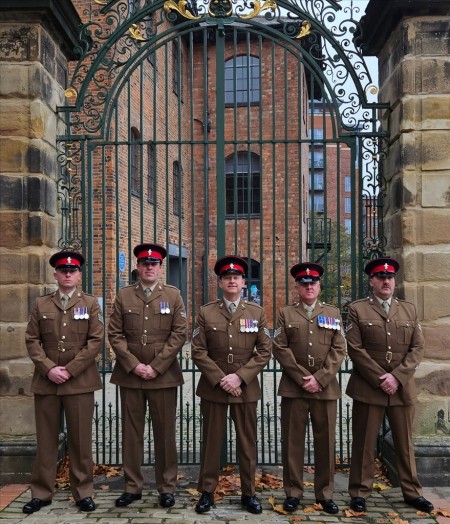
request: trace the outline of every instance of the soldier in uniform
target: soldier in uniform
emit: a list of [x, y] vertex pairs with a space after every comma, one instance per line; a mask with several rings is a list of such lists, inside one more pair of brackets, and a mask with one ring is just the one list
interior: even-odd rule
[[412, 432], [416, 394], [413, 375], [423, 356], [424, 341], [415, 306], [411, 303], [394, 298], [395, 276], [399, 268], [398, 262], [392, 258], [384, 257], [369, 261], [364, 270], [369, 275], [372, 294], [367, 298], [353, 302], [349, 307], [347, 333], [348, 351], [353, 364], [353, 370], [347, 388], [347, 394], [353, 398], [353, 439], [351, 465], [349, 482], [350, 506], [354, 511], [366, 511], [366, 500], [372, 492], [376, 438], [385, 413], [388, 418], [395, 448], [399, 480], [405, 502], [421, 511], [428, 512], [433, 511], [433, 505], [422, 496], [422, 489], [417, 476], [412, 439]]
[[261, 504], [255, 494], [256, 452], [256, 420], [257, 402], [260, 398], [259, 374], [271, 357], [271, 341], [264, 310], [259, 306], [241, 299], [241, 293], [248, 267], [246, 261], [237, 256], [225, 256], [216, 262], [214, 270], [218, 278], [218, 284], [223, 293], [223, 298], [202, 306], [192, 338], [192, 358], [202, 373], [196, 392], [201, 399], [201, 411], [203, 418], [203, 436], [201, 464], [198, 485], [201, 496], [195, 508], [197, 514], [209, 511], [214, 501], [214, 493], [219, 479], [221, 447], [226, 428], [228, 405], [235, 425], [242, 493], [241, 502], [249, 512], [257, 514], [262, 512]]
[[125, 491], [116, 501], [116, 506], [123, 507], [142, 497], [143, 481], [141, 467], [144, 445], [144, 432], [147, 403], [152, 423], [155, 451], [155, 478], [161, 507], [172, 507], [175, 502], [174, 493], [176, 485], [178, 466], [175, 425], [176, 419], [177, 387], [184, 383], [178, 357], [179, 353], [186, 339], [186, 313], [180, 292], [175, 286], [159, 283], [163, 260], [166, 256], [166, 249], [158, 244], [146, 243], [135, 246], [134, 251], [137, 261], [138, 283], [120, 289], [116, 297], [109, 322], [108, 338], [117, 358], [110, 382], [120, 386], [122, 421], [122, 445]]
[[50, 265], [55, 268], [54, 276], [58, 286], [58, 291], [37, 298], [26, 331], [26, 344], [28, 352], [35, 366], [31, 387], [34, 397], [36, 427], [37, 451], [31, 481], [32, 500], [23, 506], [23, 513], [32, 513], [51, 503], [55, 485], [61, 416], [64, 410], [67, 426], [67, 441], [69, 457], [69, 477], [71, 490], [76, 504], [82, 511], [90, 512], [96, 509], [93, 499], [92, 422], [94, 407], [94, 391], [103, 388], [95, 360], [103, 345], [103, 320], [97, 299], [78, 290], [81, 280], [81, 269], [85, 261], [83, 255], [73, 251], [60, 251], [50, 258]]
[[281, 405], [283, 484], [286, 496], [283, 506], [287, 512], [296, 511], [304, 491], [303, 473], [305, 446], [305, 436], [309, 415], [311, 418], [314, 441], [315, 469], [314, 486], [316, 500], [327, 513], [335, 514], [340, 510], [333, 500], [335, 457], [335, 432], [337, 412], [337, 400], [342, 395], [336, 376], [346, 353], [346, 344], [341, 325], [341, 317], [338, 308], [319, 301], [320, 278], [325, 270], [318, 263], [307, 262], [294, 265], [290, 271], [294, 279], [300, 302], [280, 308], [274, 338], [273, 352], [283, 369], [278, 392], [282, 398]]

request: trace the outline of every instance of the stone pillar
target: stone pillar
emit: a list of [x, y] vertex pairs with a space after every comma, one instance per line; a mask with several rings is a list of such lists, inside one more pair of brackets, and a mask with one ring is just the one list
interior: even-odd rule
[[30, 310], [36, 296], [51, 291], [54, 281], [48, 262], [49, 255], [56, 251], [59, 235], [59, 211], [57, 201], [58, 168], [56, 146], [56, 137], [64, 131], [63, 122], [57, 117], [57, 107], [65, 103], [64, 92], [68, 75], [68, 60], [75, 58], [73, 51], [77, 43], [77, 31], [80, 19], [70, 0], [52, 1], [48, 0], [18, 1], [0, 0], [0, 143], [0, 336], [1, 344], [0, 367], [0, 483], [23, 481], [29, 474], [35, 450], [35, 434], [33, 400], [30, 390], [30, 380], [34, 369], [25, 347], [24, 334]]
[[[426, 342], [425, 357], [415, 374], [419, 395], [416, 411], [415, 436], [416, 460], [421, 481], [425, 485], [450, 485], [450, 80], [450, 5], [448, 0], [370, 0], [361, 23], [363, 48], [366, 55], [376, 55], [379, 60], [380, 101], [389, 103], [391, 109], [380, 115], [383, 127], [391, 130], [391, 138], [384, 167], [387, 184], [385, 203], [385, 225], [387, 240], [387, 253], [402, 261], [402, 270], [399, 276], [397, 295], [416, 304], [422, 324]], [[383, 454], [390, 469], [394, 466], [392, 443], [386, 438]]]

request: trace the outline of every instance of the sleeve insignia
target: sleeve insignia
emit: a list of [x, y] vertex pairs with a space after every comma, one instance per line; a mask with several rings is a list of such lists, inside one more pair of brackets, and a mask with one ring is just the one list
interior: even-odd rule
[[104, 320], [102, 314], [100, 313], [98, 313], [98, 319], [101, 324], [104, 324]]
[[264, 332], [266, 335], [267, 336], [270, 338], [270, 333], [269, 329], [265, 327], [264, 330]]
[[186, 319], [187, 317], [186, 313], [187, 312], [183, 311], [180, 313], [181, 317]]
[[199, 334], [200, 330], [200, 328], [198, 327], [196, 328], [195, 328], [194, 332], [193, 330], [192, 338], [194, 338]]
[[281, 327], [278, 327], [274, 332], [274, 338], [278, 337], [280, 335], [282, 331]]
[[421, 332], [422, 332], [422, 328], [420, 323], [418, 323], [418, 328], [420, 331]]
[[353, 325], [354, 324], [349, 323], [346, 328], [346, 331], [347, 333], [352, 329]]

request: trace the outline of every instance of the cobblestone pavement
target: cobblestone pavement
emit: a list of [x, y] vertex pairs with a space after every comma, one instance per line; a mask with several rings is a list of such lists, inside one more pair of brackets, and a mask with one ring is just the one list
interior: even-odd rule
[[[359, 517], [348, 517], [343, 513], [348, 507], [349, 498], [346, 490], [348, 478], [347, 473], [336, 473], [336, 486], [334, 499], [341, 509], [338, 515], [329, 515], [321, 511], [308, 512], [315, 501], [312, 487], [308, 486], [301, 502], [302, 508], [290, 515], [282, 515], [273, 511], [269, 498], [274, 496], [278, 505], [285, 499], [282, 489], [268, 490], [258, 493], [264, 512], [260, 515], [251, 515], [242, 509], [239, 495], [228, 496], [217, 502], [210, 512], [199, 516], [193, 509], [197, 498], [187, 490], [195, 488], [197, 467], [181, 467], [175, 506], [169, 509], [161, 508], [158, 503], [157, 493], [154, 488], [152, 468], [148, 467], [143, 470], [147, 486], [142, 499], [125, 508], [115, 508], [114, 500], [122, 493], [123, 481], [121, 477], [106, 478], [96, 476], [95, 491], [96, 512], [88, 513], [81, 513], [71, 499], [69, 491], [59, 491], [55, 494], [52, 504], [31, 515], [23, 515], [22, 505], [30, 500], [30, 492], [27, 485], [13, 485], [0, 488], [0, 507], [6, 506], [0, 513], [0, 521], [9, 524], [24, 522], [28, 524], [86, 524], [90, 523], [113, 524], [135, 524], [178, 523], [195, 524], [215, 522], [232, 523], [240, 521], [265, 523], [278, 522], [292, 523], [302, 521], [328, 524], [343, 522], [355, 524], [363, 523], [386, 524], [403, 524], [395, 519], [412, 524], [450, 524], [450, 518], [436, 515], [421, 514], [404, 503], [399, 488], [393, 488], [379, 492], [374, 492], [367, 502], [368, 513]], [[445, 487], [425, 488], [424, 495], [432, 501], [436, 508], [450, 510], [450, 486]], [[306, 474], [304, 479], [311, 481], [313, 476]], [[268, 472], [273, 474], [275, 467]], [[279, 467], [277, 473], [281, 474]]]

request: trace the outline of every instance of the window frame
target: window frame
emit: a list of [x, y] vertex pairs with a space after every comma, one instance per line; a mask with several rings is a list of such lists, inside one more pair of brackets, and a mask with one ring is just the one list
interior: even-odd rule
[[224, 86], [225, 106], [259, 105], [261, 101], [261, 89], [260, 85], [261, 79], [261, 62], [260, 58], [252, 55], [236, 55], [225, 61], [224, 82]]
[[240, 151], [227, 157], [225, 161], [225, 219], [242, 218], [259, 218], [261, 214], [261, 158], [258, 154], [248, 151]]

